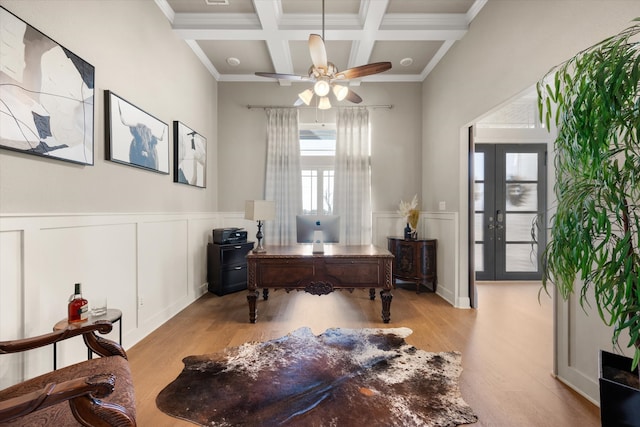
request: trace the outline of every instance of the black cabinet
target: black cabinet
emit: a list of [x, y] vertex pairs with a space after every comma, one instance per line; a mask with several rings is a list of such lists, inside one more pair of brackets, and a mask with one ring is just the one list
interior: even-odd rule
[[218, 295], [223, 295], [242, 290], [247, 288], [247, 270], [246, 255], [254, 246], [254, 242], [244, 242], [246, 243], [228, 244], [223, 244], [209, 243], [207, 248], [208, 266], [208, 290]]
[[394, 285], [397, 279], [409, 282], [416, 283], [416, 291], [419, 292], [421, 285], [426, 287], [435, 293], [437, 285], [437, 260], [436, 253], [437, 239], [422, 239], [410, 240], [397, 237], [388, 237], [388, 249], [395, 256], [392, 273]]

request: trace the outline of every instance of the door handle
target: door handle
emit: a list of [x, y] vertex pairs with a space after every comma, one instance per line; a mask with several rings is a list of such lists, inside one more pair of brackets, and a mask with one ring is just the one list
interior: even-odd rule
[[497, 232], [496, 236], [496, 240], [501, 240], [501, 235], [500, 231], [504, 229], [504, 214], [500, 211], [502, 210], [497, 210], [496, 213], [496, 228]]

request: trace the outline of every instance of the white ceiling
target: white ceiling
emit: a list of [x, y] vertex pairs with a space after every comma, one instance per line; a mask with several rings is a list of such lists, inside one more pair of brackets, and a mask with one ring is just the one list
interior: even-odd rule
[[[186, 41], [218, 81], [274, 81], [253, 75], [257, 71], [275, 73], [307, 75], [311, 61], [307, 44], [310, 32], [322, 35], [322, 0], [154, 0], [168, 18], [176, 35]], [[375, 62], [388, 61], [392, 63], [392, 69], [380, 74], [364, 77], [363, 81], [402, 82], [423, 80], [454, 43], [465, 35], [471, 22], [488, 0], [325, 0], [325, 41], [328, 59], [340, 70]], [[226, 62], [229, 57], [237, 58], [241, 63], [237, 66], [231, 66]], [[406, 67], [399, 63], [404, 58], [413, 58], [413, 63]], [[228, 5], [208, 5], [220, 2]], [[283, 79], [280, 84], [291, 84]]]

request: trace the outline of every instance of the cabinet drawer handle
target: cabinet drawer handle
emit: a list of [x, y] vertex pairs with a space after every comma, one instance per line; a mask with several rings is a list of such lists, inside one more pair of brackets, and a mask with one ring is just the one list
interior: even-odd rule
[[234, 270], [240, 270], [243, 268], [239, 266], [234, 268], [236, 269]]
[[241, 246], [234, 246], [235, 249], [240, 249], [243, 247]]

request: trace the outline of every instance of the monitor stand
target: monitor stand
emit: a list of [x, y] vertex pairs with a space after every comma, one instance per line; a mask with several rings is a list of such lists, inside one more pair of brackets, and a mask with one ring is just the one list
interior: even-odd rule
[[324, 252], [323, 237], [323, 232], [319, 230], [314, 231], [314, 232], [312, 253], [317, 254], [323, 254]]

